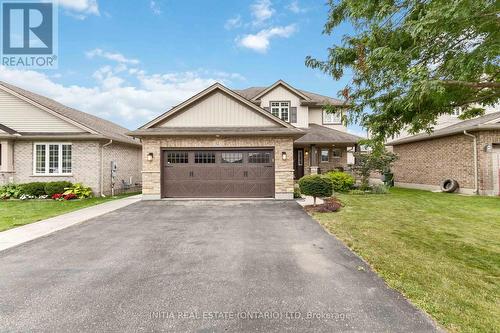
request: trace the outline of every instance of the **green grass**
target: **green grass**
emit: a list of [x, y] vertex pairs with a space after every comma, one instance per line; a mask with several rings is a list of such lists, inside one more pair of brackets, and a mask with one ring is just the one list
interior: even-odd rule
[[391, 287], [401, 292], [414, 304], [430, 314], [439, 324], [453, 332], [500, 332], [500, 198], [466, 196], [402, 189], [392, 189], [389, 195], [338, 195], [345, 206], [339, 213], [314, 214], [315, 218], [329, 231], [334, 234], [369, 263], [387, 283]]
[[119, 196], [103, 198], [99, 197], [82, 200], [65, 201], [43, 200], [30, 200], [24, 201], [14, 200], [0, 201], [0, 232], [20, 226], [28, 224], [56, 216], [83, 208], [132, 195], [134, 194], [124, 194]]

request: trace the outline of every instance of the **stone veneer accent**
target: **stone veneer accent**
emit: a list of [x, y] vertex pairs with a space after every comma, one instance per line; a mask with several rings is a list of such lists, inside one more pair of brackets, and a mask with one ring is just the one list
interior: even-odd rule
[[[408, 187], [426, 188], [430, 189], [439, 187], [442, 181], [448, 178], [457, 179], [462, 192], [471, 193], [474, 188], [473, 138], [461, 134], [415, 142], [393, 146], [393, 150], [399, 157], [393, 167], [396, 183]], [[497, 152], [485, 152], [486, 144], [500, 143], [500, 131], [491, 131], [472, 132], [477, 138], [479, 181], [478, 187], [481, 194], [494, 194], [494, 181], [498, 181], [498, 170], [493, 170], [493, 155]]]
[[[293, 199], [294, 180], [293, 159], [293, 139], [285, 137], [223, 137], [219, 138], [207, 137], [159, 137], [155, 138], [142, 138], [143, 146], [142, 161], [143, 171], [143, 199], [160, 199], [161, 193], [161, 173], [160, 156], [162, 148], [213, 148], [213, 149], [230, 147], [241, 148], [249, 148], [253, 147], [266, 148], [274, 148], [275, 154], [275, 199]], [[154, 157], [153, 161], [147, 161], [147, 153], [153, 153]], [[284, 162], [282, 158], [282, 152], [286, 152], [288, 157]]]

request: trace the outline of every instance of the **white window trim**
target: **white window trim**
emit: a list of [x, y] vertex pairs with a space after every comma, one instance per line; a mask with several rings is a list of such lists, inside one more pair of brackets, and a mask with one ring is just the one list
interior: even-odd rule
[[[328, 148], [321, 148], [320, 151], [320, 158], [319, 156], [320, 163], [330, 163], [330, 149]], [[328, 161], [323, 161], [322, 156], [323, 158], [323, 152], [325, 149], [328, 153]]]
[[[62, 173], [62, 145], [71, 145], [72, 147], [72, 142], [33, 142], [33, 176], [42, 177], [51, 177], [72, 176], [74, 172], [68, 173]], [[58, 173], [48, 173], [49, 167], [49, 145], [59, 145], [58, 164]], [[45, 167], [46, 173], [36, 173], [36, 145], [46, 145], [45, 152]], [[71, 169], [73, 172], [73, 149], [71, 149]]]
[[327, 122], [326, 120], [326, 116], [332, 113], [328, 113], [327, 110], [322, 110], [322, 121], [324, 125], [341, 125], [342, 123], [342, 111], [338, 111], [338, 112], [340, 115], [339, 120], [337, 121], [331, 122]]
[[[291, 102], [289, 101], [270, 101], [270, 110], [272, 114], [272, 108], [277, 108], [279, 109], [278, 114], [279, 112], [279, 118], [284, 121], [290, 123]], [[288, 110], [288, 115], [286, 120], [283, 119], [283, 114], [282, 109], [285, 108]], [[278, 106], [272, 106], [273, 103], [277, 103], [280, 105]], [[286, 104], [285, 106], [282, 104]]]

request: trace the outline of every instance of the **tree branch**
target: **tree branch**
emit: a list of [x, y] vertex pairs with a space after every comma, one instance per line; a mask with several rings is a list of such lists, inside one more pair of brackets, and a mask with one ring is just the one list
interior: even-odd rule
[[439, 82], [442, 83], [446, 85], [458, 85], [470, 87], [475, 88], [500, 88], [500, 82], [473, 82], [454, 80], [445, 80]]

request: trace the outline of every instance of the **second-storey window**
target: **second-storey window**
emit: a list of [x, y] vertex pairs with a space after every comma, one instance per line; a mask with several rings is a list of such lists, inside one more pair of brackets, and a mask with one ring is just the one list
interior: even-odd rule
[[340, 111], [338, 112], [332, 113], [334, 112], [328, 112], [325, 110], [323, 110], [323, 124], [341, 124], [342, 120]]
[[280, 118], [284, 121], [289, 122], [290, 114], [290, 102], [271, 102], [271, 113], [275, 116], [276, 116]]
[[34, 175], [64, 175], [72, 173], [72, 145], [67, 143], [36, 143], [34, 146]]

